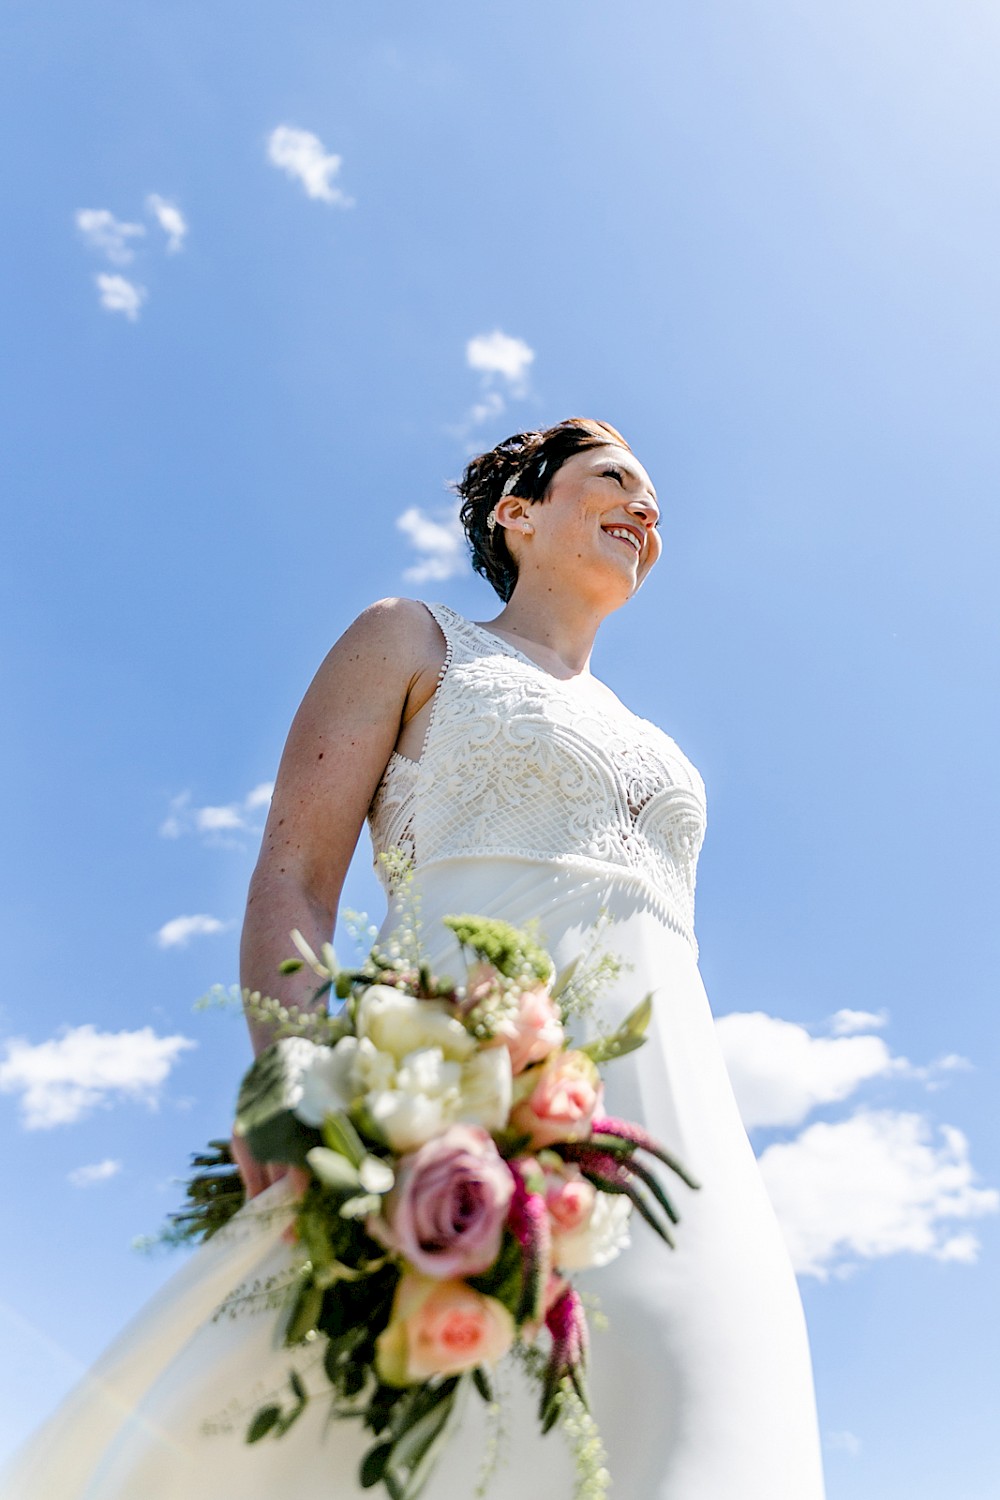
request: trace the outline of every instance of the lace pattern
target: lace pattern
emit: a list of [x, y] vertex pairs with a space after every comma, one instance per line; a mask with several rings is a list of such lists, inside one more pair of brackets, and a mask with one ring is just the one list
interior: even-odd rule
[[384, 885], [389, 883], [379, 854], [401, 848], [418, 867], [457, 857], [509, 856], [562, 863], [638, 882], [655, 898], [668, 922], [694, 946], [695, 868], [706, 828], [703, 780], [672, 738], [631, 712], [588, 677], [557, 680], [507, 642], [442, 605], [427, 606], [443, 632], [447, 647], [420, 762], [392, 754], [370, 808], [369, 821], [376, 869]]

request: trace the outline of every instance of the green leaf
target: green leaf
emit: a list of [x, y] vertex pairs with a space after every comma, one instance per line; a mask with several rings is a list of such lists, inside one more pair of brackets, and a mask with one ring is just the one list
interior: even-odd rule
[[263, 1407], [256, 1413], [248, 1429], [245, 1440], [249, 1445], [258, 1442], [272, 1430], [281, 1418], [281, 1408], [275, 1405], [271, 1405]]
[[643, 1045], [646, 1040], [645, 1034], [652, 1016], [652, 993], [649, 993], [634, 1009], [614, 1032], [577, 1048], [598, 1065], [625, 1055]]
[[382, 1480], [387, 1462], [392, 1452], [393, 1446], [391, 1442], [383, 1442], [370, 1449], [363, 1459], [360, 1466], [359, 1475], [361, 1487], [365, 1489], [371, 1488]]
[[292, 958], [284, 960], [278, 966], [279, 973], [286, 975], [292, 974], [301, 970], [304, 966], [304, 960]]
[[522, 1296], [524, 1273], [523, 1254], [518, 1240], [509, 1230], [505, 1230], [499, 1256], [492, 1266], [483, 1274], [466, 1278], [468, 1284], [476, 1290], [501, 1302], [513, 1315], [517, 1313]]
[[454, 1403], [455, 1383], [447, 1382], [451, 1387], [435, 1405], [409, 1427], [393, 1446], [391, 1457], [386, 1467], [386, 1474], [391, 1472], [400, 1484], [400, 1500], [415, 1500], [427, 1478], [434, 1448], [444, 1431]]
[[323, 1122], [322, 1131], [325, 1144], [330, 1150], [338, 1152], [356, 1168], [360, 1166], [368, 1153], [366, 1148], [357, 1131], [346, 1113], [340, 1111], [327, 1115]]
[[582, 955], [578, 955], [557, 974], [551, 992], [551, 996], [554, 1001], [558, 1000], [572, 981], [581, 960]]
[[244, 1137], [252, 1153], [259, 1162], [278, 1161], [304, 1164], [307, 1151], [316, 1143], [316, 1132], [304, 1125], [292, 1112], [297, 1101], [302, 1074], [316, 1046], [302, 1038], [285, 1038], [276, 1042], [259, 1055], [245, 1076], [240, 1089], [237, 1107], [236, 1132]]
[[339, 1152], [323, 1146], [315, 1146], [307, 1152], [306, 1161], [310, 1169], [322, 1184], [336, 1193], [350, 1195], [356, 1192], [360, 1184], [357, 1168]]
[[289, 1320], [285, 1335], [285, 1345], [293, 1345], [299, 1343], [311, 1332], [315, 1329], [321, 1315], [323, 1296], [322, 1289], [311, 1282], [305, 1285], [300, 1292]]
[[473, 1383], [478, 1393], [487, 1404], [492, 1404], [494, 1397], [491, 1383], [483, 1367], [476, 1367], [472, 1373]]

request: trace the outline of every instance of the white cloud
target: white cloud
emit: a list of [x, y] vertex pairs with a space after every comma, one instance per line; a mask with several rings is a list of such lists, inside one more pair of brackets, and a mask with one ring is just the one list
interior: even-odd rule
[[309, 197], [343, 207], [350, 207], [352, 202], [332, 180], [339, 175], [343, 159], [335, 154], [327, 153], [320, 139], [311, 132], [283, 124], [273, 130], [268, 140], [268, 158], [271, 163], [285, 171], [289, 177], [299, 180]]
[[100, 1162], [82, 1166], [71, 1171], [67, 1175], [67, 1179], [73, 1186], [82, 1188], [92, 1186], [107, 1180], [121, 1172], [122, 1164], [120, 1160], [106, 1159]]
[[724, 1015], [716, 1022], [720, 1041], [744, 1124], [750, 1129], [765, 1126], [796, 1126], [816, 1107], [845, 1100], [866, 1080], [908, 1070], [906, 1060], [894, 1057], [881, 1037], [867, 1036], [813, 1037], [800, 1025], [759, 1012]]
[[208, 842], [218, 843], [226, 841], [218, 836], [230, 833], [261, 833], [274, 788], [274, 782], [269, 781], [256, 784], [240, 802], [220, 805], [193, 806], [189, 792], [183, 792], [171, 800], [169, 813], [159, 828], [162, 837], [175, 838], [191, 832], [203, 835]]
[[137, 1031], [101, 1032], [89, 1024], [63, 1030], [58, 1037], [35, 1045], [16, 1037], [5, 1042], [6, 1057], [0, 1063], [0, 1092], [19, 1094], [23, 1124], [31, 1130], [73, 1123], [98, 1107], [110, 1104], [118, 1096], [155, 1104], [159, 1090], [180, 1054], [196, 1044], [182, 1035], [159, 1037], [150, 1026]]
[[824, 1442], [828, 1450], [845, 1452], [854, 1458], [860, 1454], [862, 1445], [860, 1439], [852, 1432], [848, 1430], [826, 1432]]
[[128, 265], [135, 256], [128, 240], [143, 237], [146, 233], [144, 225], [117, 220], [108, 209], [83, 209], [76, 212], [76, 224], [88, 245], [100, 253], [104, 254], [111, 263], [117, 265]]
[[797, 1272], [822, 1279], [845, 1274], [863, 1261], [903, 1252], [925, 1255], [940, 1260], [975, 1261], [980, 1243], [970, 1231], [956, 1230], [955, 1223], [997, 1212], [1000, 1207], [1000, 1193], [976, 1186], [965, 1136], [947, 1124], [937, 1131], [919, 1114], [860, 1110], [847, 1120], [814, 1123], [793, 1142], [771, 1144], [759, 1159], [762, 1175], [782, 1226]]
[[131, 321], [137, 321], [140, 308], [147, 296], [146, 290], [118, 274], [98, 273], [95, 279], [99, 290], [101, 307], [112, 312], [121, 312]]
[[186, 947], [193, 937], [217, 934], [230, 929], [234, 923], [224, 922], [213, 916], [205, 914], [179, 916], [166, 922], [156, 933], [156, 941], [161, 948]]
[[167, 236], [167, 253], [175, 253], [181, 250], [189, 228], [183, 214], [176, 204], [155, 194], [149, 194], [146, 200], [147, 209], [156, 219], [160, 227]]
[[463, 571], [465, 566], [465, 540], [464, 533], [456, 515], [436, 520], [417, 507], [412, 507], [397, 518], [396, 525], [405, 534], [421, 558], [417, 563], [405, 570], [404, 577], [408, 580], [417, 583], [443, 580]]
[[522, 388], [529, 368], [535, 358], [535, 353], [523, 339], [509, 336], [496, 328], [492, 333], [476, 335], [466, 343], [466, 356], [469, 367], [483, 373], [488, 377], [499, 376], [512, 387]]
[[876, 1013], [845, 1008], [837, 1011], [831, 1018], [829, 1024], [833, 1036], [844, 1036], [885, 1027], [889, 1019], [886, 1011]]

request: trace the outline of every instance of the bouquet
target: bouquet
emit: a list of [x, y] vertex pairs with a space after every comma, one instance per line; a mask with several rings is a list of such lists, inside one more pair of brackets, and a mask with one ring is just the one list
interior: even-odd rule
[[[317, 997], [332, 990], [344, 1003], [335, 1016], [288, 1010], [255, 994], [244, 1000], [287, 1033], [259, 1055], [241, 1084], [236, 1129], [257, 1159], [305, 1168], [307, 1185], [295, 1209], [294, 1234], [300, 1253], [291, 1297], [283, 1312], [285, 1345], [319, 1348], [334, 1414], [358, 1418], [373, 1436], [359, 1472], [362, 1487], [383, 1486], [392, 1500], [414, 1500], [429, 1473], [464, 1385], [495, 1407], [494, 1366], [511, 1352], [538, 1386], [541, 1431], [562, 1422], [576, 1442], [581, 1494], [602, 1493], [609, 1477], [587, 1403], [588, 1318], [571, 1273], [610, 1262], [628, 1243], [628, 1221], [634, 1209], [669, 1247], [678, 1216], [649, 1160], [660, 1162], [692, 1187], [698, 1186], [678, 1161], [639, 1126], [604, 1114], [602, 1067], [642, 1044], [652, 1010], [648, 995], [615, 1031], [579, 1047], [568, 1038], [567, 1022], [584, 1003], [587, 983], [576, 964], [557, 976], [551, 959], [530, 934], [497, 920], [463, 915], [445, 919], [469, 962], [464, 985], [439, 977], [397, 944], [385, 953], [375, 947], [361, 969], [341, 970], [328, 944], [318, 958], [296, 932], [299, 957], [281, 965], [285, 973], [309, 964], [320, 980]], [[189, 1185], [190, 1206], [175, 1217], [174, 1238], [206, 1237], [225, 1222], [242, 1200], [225, 1149], [194, 1160], [202, 1168]], [[291, 1372], [289, 1402], [270, 1401], [255, 1412], [245, 1436], [250, 1443], [285, 1434], [310, 1399], [300, 1374]]]

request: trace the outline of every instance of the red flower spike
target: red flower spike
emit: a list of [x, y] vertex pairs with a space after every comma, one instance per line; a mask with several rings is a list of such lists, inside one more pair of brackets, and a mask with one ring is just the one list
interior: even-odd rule
[[[614, 1117], [600, 1117], [593, 1120], [591, 1130], [591, 1139], [599, 1137], [613, 1138], [633, 1148], [639, 1148], [656, 1157], [671, 1169], [692, 1189], [697, 1189], [700, 1185], [687, 1171], [680, 1162], [640, 1125]], [[595, 1140], [595, 1144], [611, 1146], [611, 1140]]]
[[522, 1292], [514, 1320], [519, 1324], [540, 1321], [544, 1310], [545, 1293], [551, 1267], [551, 1229], [544, 1197], [528, 1189], [518, 1162], [507, 1162], [514, 1180], [514, 1191], [506, 1222], [521, 1246], [523, 1270]]
[[589, 1405], [585, 1379], [585, 1372], [589, 1349], [589, 1335], [584, 1308], [577, 1292], [568, 1286], [548, 1311], [545, 1322], [552, 1339], [552, 1347], [544, 1375], [540, 1416], [544, 1432], [548, 1431], [556, 1419], [558, 1409], [556, 1400], [564, 1381], [568, 1380], [585, 1407]]

